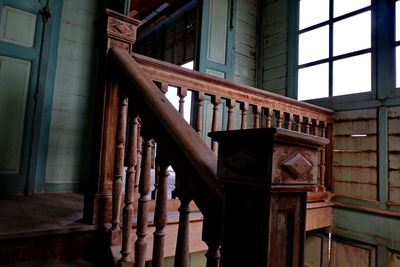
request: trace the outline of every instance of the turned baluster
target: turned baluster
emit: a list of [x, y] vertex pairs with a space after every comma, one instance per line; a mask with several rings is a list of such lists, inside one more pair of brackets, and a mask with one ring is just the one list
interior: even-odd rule
[[126, 181], [125, 184], [125, 206], [123, 210], [123, 225], [122, 248], [121, 253], [123, 257], [119, 260], [120, 265], [132, 266], [131, 249], [131, 237], [132, 223], [134, 196], [135, 169], [137, 161], [137, 150], [138, 120], [136, 115], [130, 123], [130, 128], [129, 145], [127, 159]]
[[112, 217], [111, 240], [111, 245], [119, 245], [121, 241], [120, 230], [121, 198], [122, 200], [121, 190], [122, 192], [122, 183], [123, 169], [125, 149], [126, 127], [127, 119], [127, 112], [128, 98], [123, 96], [120, 97], [119, 106], [117, 126], [116, 143], [115, 153], [114, 168], [113, 192], [112, 199]]
[[184, 100], [187, 95], [187, 88], [182, 88], [181, 86], [178, 90], [177, 94], [179, 98], [179, 108], [178, 110], [181, 115], [184, 116], [184, 104], [185, 100]]
[[301, 132], [302, 130], [302, 125], [303, 117], [300, 115], [297, 116], [297, 122], [296, 120], [297, 125], [296, 126], [296, 130], [297, 132]]
[[272, 125], [273, 109], [269, 108], [268, 107], [266, 114], [266, 128], [271, 128], [272, 126]]
[[[221, 102], [221, 97], [219, 96], [213, 96], [212, 99], [213, 109], [212, 128], [212, 132], [218, 131], [218, 117], [219, 105]], [[216, 153], [217, 151], [217, 143], [216, 141], [212, 141], [211, 146], [212, 151]]]
[[156, 267], [162, 267], [164, 263], [165, 232], [164, 230], [166, 226], [167, 222], [167, 207], [168, 185], [168, 179], [169, 175], [168, 166], [164, 160], [160, 160], [160, 169], [156, 202], [154, 220], [154, 224], [156, 229], [153, 235], [154, 235], [153, 254], [152, 265]]
[[180, 202], [181, 204], [178, 210], [179, 212], [179, 220], [178, 233], [176, 249], [174, 264], [175, 267], [189, 267], [189, 256], [190, 258], [189, 249], [189, 217], [191, 210], [189, 205], [191, 200], [182, 194], [180, 194]]
[[156, 199], [159, 178], [160, 168], [157, 157], [156, 156], [155, 163], [155, 167], [154, 174], [155, 172], [154, 179], [154, 188], [152, 192], [151, 193], [151, 199], [154, 200]]
[[207, 259], [206, 267], [218, 267], [221, 255], [220, 254], [220, 244], [217, 242], [213, 242], [207, 240], [205, 241], [208, 247], [208, 249], [205, 255]]
[[227, 130], [233, 130], [233, 116], [234, 110], [236, 103], [236, 101], [231, 99], [230, 98], [227, 102], [228, 108], [228, 115]]
[[241, 105], [241, 129], [244, 130], [242, 129], [247, 129], [247, 113], [249, 106], [249, 104], [245, 102], [244, 101]]
[[254, 109], [254, 128], [260, 128], [260, 118], [261, 110], [261, 106], [256, 105]]
[[[326, 145], [324, 145], [321, 150], [321, 156], [320, 175], [320, 191], [324, 192], [326, 191], [325, 182], [326, 164]], [[326, 124], [323, 120], [321, 123], [321, 137], [327, 138], [326, 137]]]
[[168, 83], [162, 82], [160, 88], [160, 89], [165, 95], [168, 91]]
[[305, 121], [306, 127], [305, 132], [306, 134], [310, 134], [310, 129], [311, 119], [307, 118], [305, 118], [306, 122]]
[[320, 122], [319, 120], [315, 120], [314, 128], [313, 131], [313, 135], [318, 136], [319, 134], [318, 135], [319, 131], [319, 126]]
[[140, 121], [140, 116], [138, 119], [137, 138], [137, 163], [135, 167], [135, 172], [134, 191], [134, 196], [135, 202], [138, 201], [139, 196], [138, 192], [140, 176], [141, 172], [142, 152], [143, 139], [142, 138], [140, 135], [141, 126]]
[[287, 124], [287, 128], [288, 130], [292, 130], [292, 126], [293, 114], [289, 113], [288, 112], [286, 116]]
[[146, 256], [147, 240], [146, 240], [148, 224], [148, 204], [150, 192], [151, 174], [151, 151], [153, 146], [152, 139], [146, 138], [143, 143], [143, 151], [142, 160], [141, 175], [139, 183], [139, 192], [140, 196], [138, 202], [137, 229], [136, 236], [137, 234], [137, 239], [135, 243], [135, 266], [140, 267], [144, 267], [145, 265]]
[[282, 115], [281, 111], [277, 110], [275, 111], [275, 115], [277, 122], [277, 128], [282, 128], [282, 118], [281, 114]]
[[202, 92], [198, 92], [197, 97], [197, 105], [196, 122], [196, 131], [197, 131], [199, 135], [201, 135], [202, 127], [202, 112], [203, 102], [205, 94]]

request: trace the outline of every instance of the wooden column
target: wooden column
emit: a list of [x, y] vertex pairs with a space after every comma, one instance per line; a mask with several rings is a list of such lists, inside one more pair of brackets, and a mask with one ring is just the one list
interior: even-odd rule
[[327, 139], [315, 136], [309, 136], [285, 129], [269, 128], [271, 129], [255, 129], [210, 133], [211, 137], [219, 142], [218, 165], [218, 175], [225, 189], [224, 210], [224, 224], [221, 258], [221, 267], [235, 266], [258, 267], [284, 267], [291, 266], [302, 267], [304, 263], [303, 255], [304, 251], [306, 204], [307, 191], [312, 191], [317, 181], [318, 151], [322, 146], [328, 143]]
[[111, 219], [111, 209], [113, 170], [113, 162], [115, 146], [114, 143], [116, 132], [116, 119], [118, 102], [117, 95], [117, 89], [113, 80], [112, 75], [104, 75], [104, 73], [112, 74], [111, 70], [106, 70], [106, 58], [108, 50], [113, 47], [120, 47], [130, 52], [132, 45], [136, 39], [136, 31], [140, 21], [122, 15], [116, 12], [107, 9], [104, 14], [97, 23], [101, 38], [99, 43], [101, 47], [100, 51], [99, 78], [97, 83], [99, 87], [96, 96], [96, 113], [94, 131], [95, 135], [94, 140], [95, 149], [93, 150], [92, 174], [89, 189], [85, 196], [84, 215], [84, 221], [88, 223], [98, 224], [109, 223]]

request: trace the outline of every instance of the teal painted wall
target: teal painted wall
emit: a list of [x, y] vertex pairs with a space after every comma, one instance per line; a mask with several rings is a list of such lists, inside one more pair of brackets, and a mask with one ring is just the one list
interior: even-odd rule
[[61, 23], [55, 79], [51, 119], [44, 184], [44, 191], [73, 191], [79, 189], [79, 185], [86, 182], [88, 178], [91, 147], [91, 138], [93, 110], [94, 91], [96, 84], [95, 74], [97, 70], [96, 58], [95, 27], [94, 22], [105, 5], [99, 5], [100, 1], [92, 0], [81, 1], [77, 0], [63, 0]]

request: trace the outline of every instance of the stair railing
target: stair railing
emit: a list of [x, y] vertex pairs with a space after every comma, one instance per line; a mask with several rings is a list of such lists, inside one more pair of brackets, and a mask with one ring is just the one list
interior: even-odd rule
[[[130, 53], [136, 34], [137, 21], [108, 10], [102, 27], [107, 30], [107, 35], [103, 41], [104, 49], [109, 53], [102, 64], [106, 66], [103, 84], [98, 96], [99, 110], [98, 127], [101, 131], [97, 149], [99, 157], [94, 160], [94, 166], [98, 166], [93, 193], [86, 198], [85, 211], [86, 220], [95, 223], [106, 223], [111, 221], [111, 245], [121, 245], [121, 256], [118, 261], [121, 266], [130, 266], [134, 261], [136, 266], [143, 266], [150, 257], [154, 266], [163, 266], [169, 192], [168, 186], [169, 166], [176, 172], [176, 188], [173, 193], [180, 200], [178, 233], [175, 256], [175, 266], [189, 266], [189, 225], [190, 203], [194, 201], [204, 217], [202, 239], [208, 245], [207, 258], [207, 267], [218, 266], [220, 255], [223, 202], [223, 190], [216, 173], [217, 165], [217, 144], [212, 141], [210, 149], [199, 135], [203, 130], [203, 111], [206, 97], [210, 97], [213, 106], [211, 131], [217, 131], [219, 114], [223, 108], [227, 116], [226, 130], [233, 130], [237, 124], [242, 129], [250, 128], [275, 127], [325, 137], [331, 137], [332, 111], [247, 86], [238, 84], [135, 54]], [[325, 193], [325, 173], [329, 173], [330, 148], [321, 151], [319, 187], [314, 190]], [[193, 129], [182, 117], [187, 91], [192, 91], [194, 98]], [[153, 244], [148, 244], [149, 208], [149, 199], [155, 199]], [[174, 108], [164, 95], [170, 85], [178, 88], [179, 103], [179, 112]], [[240, 110], [240, 123], [237, 123], [237, 106]], [[149, 245], [153, 246], [151, 257], [147, 254]], [[136, 222], [133, 220], [135, 207], [137, 211]], [[132, 226], [136, 223], [136, 235], [132, 231]], [[155, 179], [152, 189], [152, 175]], [[312, 199], [320, 199], [318, 195]], [[152, 174], [152, 168], [157, 171]]]

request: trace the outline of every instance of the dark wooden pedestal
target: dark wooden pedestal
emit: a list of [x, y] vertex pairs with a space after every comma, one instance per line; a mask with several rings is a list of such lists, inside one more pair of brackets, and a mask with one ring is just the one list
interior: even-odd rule
[[307, 190], [312, 191], [317, 182], [318, 150], [328, 143], [327, 139], [282, 129], [269, 128], [219, 132], [210, 133], [210, 136], [219, 143], [218, 160], [218, 175], [225, 189], [224, 223], [221, 265], [223, 267], [239, 266], [254, 267], [274, 267], [303, 266]]

